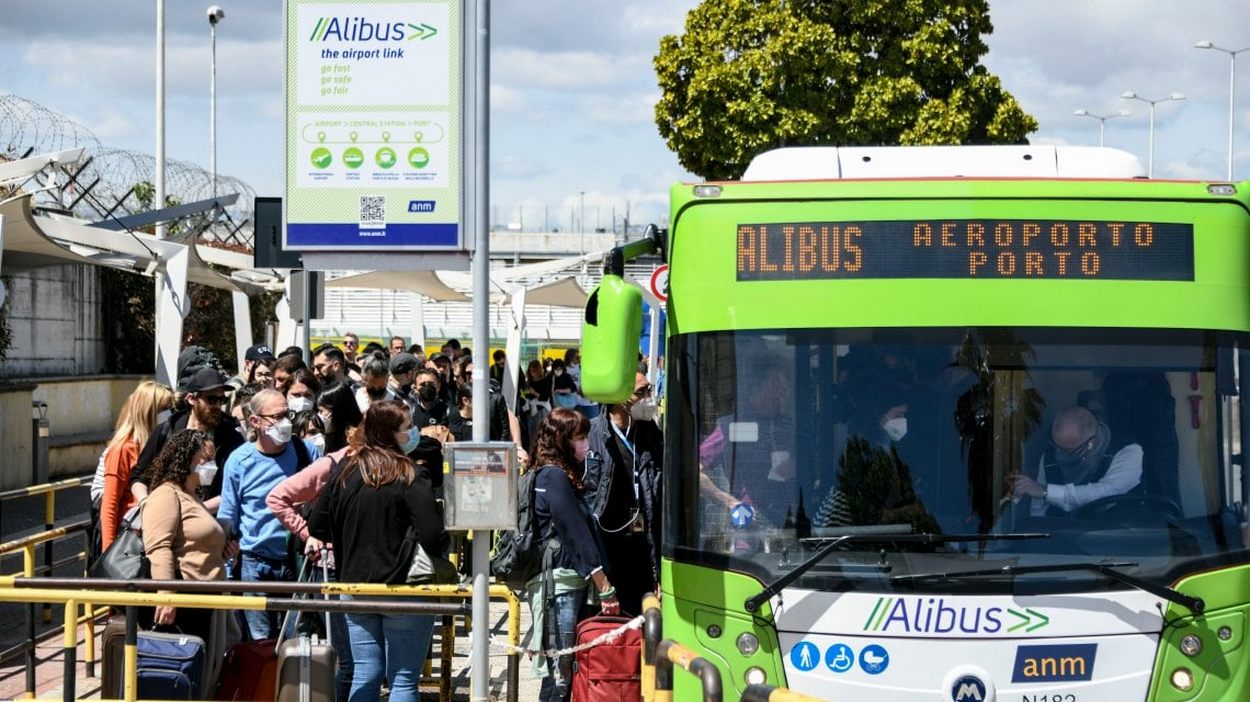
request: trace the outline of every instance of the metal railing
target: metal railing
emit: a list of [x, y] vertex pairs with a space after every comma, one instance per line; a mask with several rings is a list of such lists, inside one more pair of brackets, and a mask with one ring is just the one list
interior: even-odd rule
[[[162, 580], [129, 580], [8, 576], [0, 576], [0, 602], [53, 602], [72, 599], [85, 605], [142, 606], [168, 605], [222, 609], [325, 611], [375, 611], [361, 605], [372, 605], [374, 601], [270, 599], [254, 596], [250, 606], [237, 606], [237, 601], [249, 597], [232, 594], [241, 592], [292, 595], [345, 595], [391, 596], [396, 599], [383, 601], [387, 612], [406, 613], [405, 608], [393, 609], [389, 604], [412, 605], [439, 604], [442, 610], [417, 613], [441, 614], [447, 617], [469, 614], [466, 604], [411, 602], [412, 597], [467, 600], [472, 598], [472, 588], [455, 585], [406, 586], [363, 583], [318, 583]], [[507, 601], [508, 610], [507, 700], [517, 702], [519, 694], [520, 599], [504, 585], [491, 585], [488, 591], [491, 599]], [[86, 659], [94, 660], [92, 619], [88, 618]], [[77, 617], [71, 625], [67, 614], [67, 639], [76, 638], [77, 626], [84, 620]], [[443, 628], [444, 644], [454, 636], [454, 629], [445, 623]], [[449, 681], [449, 661], [445, 648], [443, 662], [444, 679]], [[440, 698], [447, 699], [451, 687], [446, 683], [440, 685]], [[180, 605], [161, 598], [193, 598]], [[34, 696], [34, 684], [28, 675], [28, 695]], [[172, 590], [181, 591], [176, 595], [168, 594]], [[318, 608], [317, 603], [331, 605]]]

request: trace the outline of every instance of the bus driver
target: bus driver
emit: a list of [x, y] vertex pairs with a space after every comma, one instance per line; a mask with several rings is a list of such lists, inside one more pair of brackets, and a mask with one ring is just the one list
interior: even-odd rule
[[1061, 411], [1052, 424], [1051, 445], [1042, 456], [1036, 480], [1016, 471], [1005, 477], [1013, 497], [1033, 497], [1030, 514], [1041, 517], [1052, 506], [1069, 513], [1094, 501], [1113, 496], [1126, 494], [1139, 485], [1141, 480], [1143, 452], [1141, 445], [1123, 439], [1115, 451], [1111, 451], [1113, 438], [1107, 425], [1097, 421], [1090, 411], [1082, 407], [1070, 407]]

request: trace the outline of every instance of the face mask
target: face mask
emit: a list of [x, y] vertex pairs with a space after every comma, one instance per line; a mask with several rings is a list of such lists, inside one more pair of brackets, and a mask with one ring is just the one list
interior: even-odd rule
[[290, 420], [285, 418], [269, 426], [264, 433], [277, 444], [283, 445], [287, 443], [291, 440], [293, 429], [293, 425]]
[[167, 422], [170, 418], [172, 413], [169, 409], [165, 409], [158, 412], [156, 416], [156, 423], [159, 424]]
[[210, 460], [196, 466], [193, 471], [198, 475], [202, 486], [210, 486], [212, 483], [218, 471], [218, 466], [214, 461]]
[[887, 421], [882, 424], [882, 428], [890, 439], [895, 442], [901, 441], [907, 433], [908, 429], [907, 425], [907, 421], [905, 417], [897, 417]]
[[315, 434], [308, 438], [315, 448], [324, 456], [326, 452], [325, 436], [322, 434]]
[[654, 421], [657, 415], [658, 408], [652, 399], [647, 399], [635, 403], [630, 409], [630, 413], [633, 419], [640, 421]]
[[421, 401], [425, 403], [433, 402], [437, 396], [437, 392], [434, 386], [430, 385], [423, 385], [418, 390], [418, 396]]
[[564, 371], [562, 370], [555, 370], [553, 374], [557, 377], [562, 376]]
[[312, 400], [306, 397], [298, 396], [287, 399], [290, 411], [298, 413], [313, 409], [314, 404]]
[[402, 448], [403, 453], [407, 454], [416, 449], [420, 442], [421, 435], [419, 427], [411, 427], [407, 433], [407, 439]]
[[589, 449], [589, 443], [587, 438], [574, 441], [575, 457], [577, 461], [583, 461], [588, 453]]

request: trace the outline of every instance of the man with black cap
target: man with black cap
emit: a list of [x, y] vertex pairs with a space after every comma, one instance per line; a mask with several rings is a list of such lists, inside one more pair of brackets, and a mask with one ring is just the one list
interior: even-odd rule
[[418, 359], [412, 354], [402, 351], [391, 356], [389, 365], [390, 375], [388, 387], [392, 396], [405, 403], [411, 411], [415, 411], [418, 401], [417, 395], [414, 391], [415, 374], [419, 366]]
[[183, 387], [186, 408], [177, 410], [170, 418], [156, 427], [141, 453], [133, 473], [137, 493], [145, 496], [149, 485], [148, 468], [173, 433], [188, 428], [209, 433], [214, 437], [215, 451], [214, 459], [219, 469], [210, 486], [201, 486], [201, 493], [209, 510], [215, 512], [219, 503], [223, 474], [221, 469], [232, 452], [245, 442], [238, 423], [232, 416], [224, 411], [228, 388], [226, 377], [214, 368], [205, 367], [195, 372]]

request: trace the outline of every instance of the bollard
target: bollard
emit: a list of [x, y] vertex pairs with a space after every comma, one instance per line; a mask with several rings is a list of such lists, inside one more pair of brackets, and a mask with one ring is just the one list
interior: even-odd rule
[[90, 603], [84, 603], [84, 607], [85, 643], [84, 653], [85, 673], [88, 678], [95, 678], [95, 607]]
[[697, 656], [693, 651], [671, 640], [665, 639], [660, 642], [655, 651], [657, 684], [656, 699], [662, 702], [669, 702], [672, 698], [674, 665], [700, 678], [703, 702], [723, 702], [723, 685], [719, 669], [707, 659]]
[[666, 656], [659, 655], [659, 650], [666, 642], [661, 642], [655, 653], [655, 686], [652, 698], [653, 702], [673, 702], [673, 685], [674, 669], [673, 662]]
[[76, 664], [77, 636], [77, 603], [73, 600], [69, 600], [64, 603], [63, 658], [63, 702], [74, 702], [76, 695]]
[[[55, 491], [45, 492], [45, 509], [44, 532], [51, 532], [55, 527]], [[53, 574], [53, 540], [44, 541], [44, 560], [45, 574], [50, 578]], [[43, 623], [51, 623], [52, 617], [52, 607], [51, 603], [45, 603], [43, 609]]]
[[[31, 698], [36, 697], [36, 630], [35, 617], [36, 605], [32, 603], [27, 605], [27, 640], [26, 663], [26, 697]], [[22, 547], [23, 559], [23, 576], [28, 577], [33, 577], [35, 573], [35, 556], [33, 544]]]
[[656, 667], [655, 651], [662, 637], [662, 620], [659, 601], [654, 595], [649, 594], [643, 598], [642, 605], [644, 621], [642, 630], [643, 638], [641, 657], [642, 663], [640, 680], [644, 702], [652, 702], [656, 685]]
[[[50, 427], [47, 417], [47, 404], [41, 401], [32, 401], [32, 409], [35, 414], [32, 420], [32, 463], [31, 486], [43, 485], [48, 482], [48, 459]], [[45, 531], [52, 530], [55, 516], [51, 493], [46, 493], [45, 498], [45, 514], [44, 527]], [[45, 604], [43, 608], [43, 623], [51, 623], [51, 605]], [[45, 566], [50, 566], [52, 558], [51, 543], [45, 545]]]

